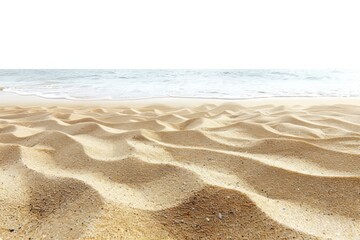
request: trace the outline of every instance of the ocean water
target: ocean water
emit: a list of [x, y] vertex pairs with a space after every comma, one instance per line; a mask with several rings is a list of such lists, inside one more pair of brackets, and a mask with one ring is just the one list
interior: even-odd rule
[[25, 95], [34, 95], [46, 98], [85, 99], [97, 99], [112, 100], [166, 97], [183, 97], [206, 98], [233, 99], [300, 96], [321, 97], [360, 97], [360, 72], [345, 70], [0, 70], [0, 86], [5, 91]]

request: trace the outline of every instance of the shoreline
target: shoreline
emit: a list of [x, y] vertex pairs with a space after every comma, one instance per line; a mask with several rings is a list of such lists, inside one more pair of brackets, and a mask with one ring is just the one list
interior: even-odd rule
[[176, 107], [192, 107], [204, 104], [216, 104], [220, 105], [232, 103], [251, 107], [261, 105], [270, 104], [278, 106], [281, 105], [287, 106], [298, 105], [304, 106], [319, 105], [334, 105], [339, 104], [356, 105], [360, 105], [360, 97], [280, 97], [258, 98], [230, 99], [204, 98], [171, 97], [151, 98], [115, 100], [81, 100], [59, 99], [53, 99], [36, 96], [26, 96], [8, 92], [0, 91], [0, 106], [22, 106], [26, 107], [33, 106], [50, 106], [59, 105], [64, 106], [101, 107], [127, 106], [138, 107], [146, 107], [154, 105], [166, 105]]

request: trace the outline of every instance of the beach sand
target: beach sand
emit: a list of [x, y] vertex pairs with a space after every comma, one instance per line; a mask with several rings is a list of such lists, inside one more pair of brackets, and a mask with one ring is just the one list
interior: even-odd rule
[[0, 239], [232, 239], [360, 239], [360, 108], [359, 99], [270, 99], [237, 101], [191, 100], [178, 101], [162, 99], [157, 103], [145, 100], [112, 103], [78, 102], [71, 101], [59, 102], [41, 99], [32, 102], [2, 93], [0, 112]]

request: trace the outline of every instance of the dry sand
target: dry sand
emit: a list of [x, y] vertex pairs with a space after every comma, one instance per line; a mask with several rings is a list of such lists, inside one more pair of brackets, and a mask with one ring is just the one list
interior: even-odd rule
[[127, 106], [123, 103], [100, 107], [60, 105], [54, 106], [16, 106], [2, 102], [0, 109], [0, 239], [228, 239], [360, 239], [360, 106], [356, 100], [353, 104], [324, 104], [310, 100], [305, 104], [299, 99], [296, 104], [264, 100], [259, 102], [255, 101], [190, 104], [181, 107], [156, 104], [149, 106]]

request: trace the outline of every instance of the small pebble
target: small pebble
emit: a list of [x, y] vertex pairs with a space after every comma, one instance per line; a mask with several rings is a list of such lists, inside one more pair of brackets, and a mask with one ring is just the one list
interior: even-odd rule
[[221, 213], [218, 213], [219, 220], [220, 219], [224, 218], [223, 217]]

